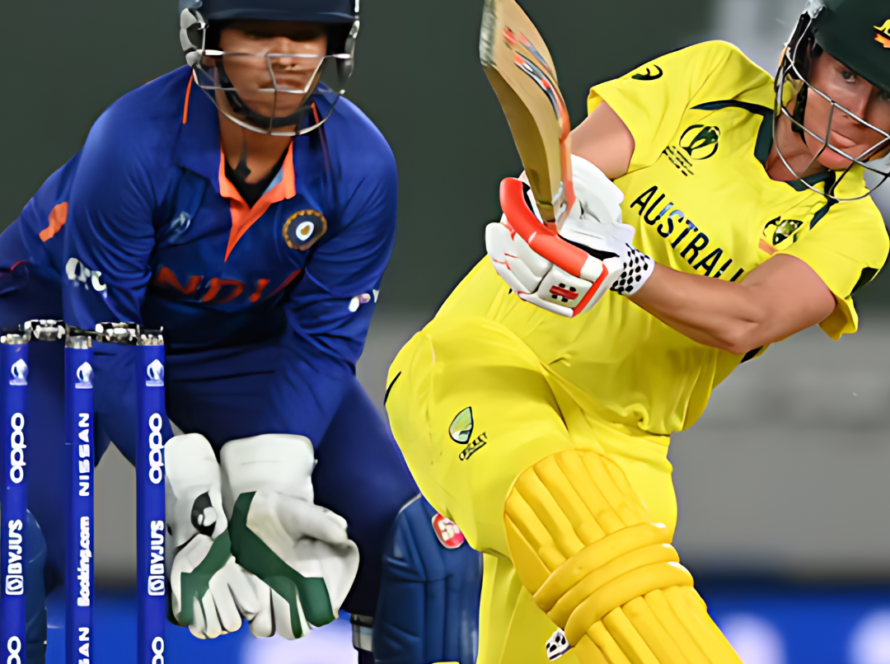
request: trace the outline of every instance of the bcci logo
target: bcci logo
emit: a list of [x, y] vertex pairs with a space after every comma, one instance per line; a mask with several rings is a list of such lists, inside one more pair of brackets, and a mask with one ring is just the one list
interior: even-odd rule
[[160, 360], [156, 359], [148, 365], [146, 372], [146, 381], [145, 385], [149, 387], [164, 387], [164, 365]]
[[9, 385], [14, 386], [25, 386], [28, 384], [27, 380], [29, 371], [27, 363], [22, 359], [18, 359], [11, 367], [11, 377], [9, 381]]
[[878, 33], [874, 39], [885, 48], [890, 50], [890, 18], [881, 26], [874, 26]]
[[687, 154], [689, 158], [696, 160], [705, 160], [713, 157], [719, 148], [720, 128], [713, 126], [693, 125], [687, 129], [681, 137], [679, 144], [683, 151]]
[[800, 236], [798, 232], [803, 225], [802, 221], [777, 217], [766, 224], [763, 233], [763, 241], [770, 249], [767, 253], [774, 253], [774, 251], [785, 249], [797, 242]]
[[327, 231], [327, 222], [325, 217], [319, 212], [315, 210], [303, 210], [296, 213], [287, 219], [283, 227], [283, 237], [288, 247], [300, 251], [306, 251], [314, 245]]
[[90, 364], [85, 362], [79, 366], [76, 371], [76, 376], [75, 389], [93, 389], [93, 370]]

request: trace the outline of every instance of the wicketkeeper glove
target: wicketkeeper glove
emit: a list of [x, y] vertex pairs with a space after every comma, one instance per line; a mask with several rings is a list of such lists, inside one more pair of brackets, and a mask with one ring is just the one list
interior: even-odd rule
[[228, 524], [223, 508], [219, 465], [209, 441], [199, 434], [185, 434], [172, 437], [165, 446], [167, 521], [170, 532], [167, 542], [168, 549], [173, 549], [166, 557], [170, 561], [171, 608], [174, 619], [181, 625], [188, 626], [194, 636], [204, 639], [211, 639], [240, 629], [243, 617], [252, 620], [261, 609], [257, 590], [262, 584], [238, 565], [231, 552]]
[[255, 636], [268, 637], [276, 633], [290, 640], [305, 636], [311, 627], [321, 626], [334, 620], [358, 572], [359, 554], [356, 544], [348, 538], [346, 519], [315, 504], [311, 476], [315, 465], [314, 450], [310, 441], [301, 435], [269, 434], [228, 442], [221, 450], [223, 501], [229, 519], [233, 552], [239, 564], [263, 582], [259, 613], [251, 620], [250, 629]]
[[560, 230], [540, 220], [529, 186], [518, 179], [506, 179], [501, 186], [501, 203], [504, 214], [500, 222], [489, 224], [486, 229], [486, 248], [497, 272], [521, 299], [559, 315], [573, 318], [589, 310], [610, 290], [626, 296], [637, 293], [654, 271], [654, 260], [633, 247], [634, 228], [621, 221], [622, 192], [595, 165], [573, 154], [572, 163], [576, 203]]

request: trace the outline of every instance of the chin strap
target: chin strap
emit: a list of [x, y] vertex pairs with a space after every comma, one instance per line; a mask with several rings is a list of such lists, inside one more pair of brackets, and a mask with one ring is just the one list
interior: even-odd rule
[[[302, 119], [308, 107], [305, 103], [293, 113], [285, 117], [275, 118], [263, 115], [252, 110], [241, 98], [227, 74], [222, 59], [216, 65], [221, 87], [234, 114], [244, 121], [261, 129], [268, 130], [300, 125]], [[311, 99], [314, 94], [314, 90], [311, 94], [307, 94], [306, 99]]]

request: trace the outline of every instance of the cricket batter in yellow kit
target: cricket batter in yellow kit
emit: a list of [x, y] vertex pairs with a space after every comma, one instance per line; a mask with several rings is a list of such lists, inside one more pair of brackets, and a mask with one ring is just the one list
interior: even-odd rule
[[488, 253], [455, 290], [433, 320], [404, 347], [389, 370], [387, 407], [396, 439], [424, 495], [444, 515], [454, 520], [485, 559], [478, 664], [534, 664], [563, 656], [566, 662], [625, 664], [719, 664], [741, 661], [711, 619], [671, 543], [678, 513], [667, 454], [670, 434], [690, 427], [701, 416], [713, 388], [742, 363], [759, 357], [766, 347], [817, 323], [833, 340], [858, 329], [853, 293], [874, 278], [888, 255], [888, 235], [863, 176], [867, 168], [886, 178], [890, 167], [890, 6], [883, 0], [810, 0], [774, 78], [728, 43], [706, 42], [665, 56], [623, 77], [592, 89], [588, 117], [572, 134], [573, 167], [578, 203], [558, 232], [569, 248], [587, 251], [585, 280], [540, 257], [512, 230], [511, 210], [485, 233]]

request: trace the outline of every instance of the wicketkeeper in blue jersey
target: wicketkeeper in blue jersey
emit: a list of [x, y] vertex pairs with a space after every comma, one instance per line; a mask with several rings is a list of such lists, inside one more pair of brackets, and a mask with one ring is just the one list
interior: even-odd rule
[[[49, 178], [0, 239], [0, 325], [12, 326], [33, 318], [61, 318], [80, 329], [118, 320], [165, 330], [167, 409], [172, 425], [165, 422], [169, 582], [172, 616], [201, 638], [237, 631], [246, 618], [254, 635], [296, 638], [331, 620], [341, 607], [352, 614], [360, 663], [415, 664], [474, 660], [480, 561], [452, 525], [422, 501], [355, 371], [394, 242], [397, 192], [396, 162], [384, 138], [360, 110], [340, 96], [353, 68], [359, 25], [359, 0], [180, 0], [180, 38], [188, 64], [118, 99], [95, 123], [81, 151]], [[40, 343], [31, 352], [29, 424], [29, 506], [46, 539], [46, 551], [30, 551], [30, 585], [28, 664], [42, 662], [46, 629], [42, 594], [63, 581], [66, 480], [61, 347]], [[97, 454], [112, 441], [133, 462], [136, 448], [134, 348], [102, 344], [95, 350]]]

